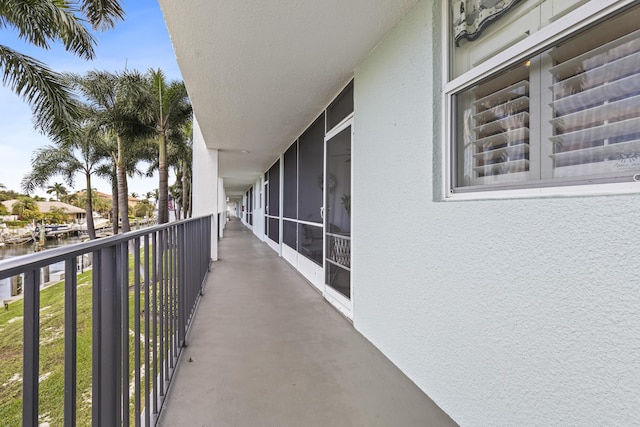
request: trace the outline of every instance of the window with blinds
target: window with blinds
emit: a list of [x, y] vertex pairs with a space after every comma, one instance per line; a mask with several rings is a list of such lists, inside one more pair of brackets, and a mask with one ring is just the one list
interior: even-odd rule
[[467, 118], [462, 129], [464, 150], [465, 154], [462, 158], [461, 181], [469, 185], [521, 181], [529, 178], [530, 162], [530, 97], [530, 90], [528, 66], [520, 65], [465, 91], [461, 96], [463, 113]]
[[[562, 178], [586, 175], [609, 175], [640, 168], [640, 32], [638, 28], [640, 17], [626, 14], [594, 31], [599, 36], [579, 37], [549, 51], [554, 64], [548, 71], [553, 77], [551, 109], [554, 117], [550, 120], [554, 134], [549, 138], [553, 144], [553, 176]], [[613, 34], [617, 37], [604, 44], [596, 43], [603, 40], [601, 34]], [[622, 29], [626, 29], [627, 34], [620, 34]]]
[[462, 191], [469, 191], [537, 185], [567, 185], [598, 182], [630, 181], [632, 176], [640, 171], [640, 5], [620, 12], [532, 56], [458, 92], [454, 97], [455, 132], [453, 153], [455, 162], [454, 187]]

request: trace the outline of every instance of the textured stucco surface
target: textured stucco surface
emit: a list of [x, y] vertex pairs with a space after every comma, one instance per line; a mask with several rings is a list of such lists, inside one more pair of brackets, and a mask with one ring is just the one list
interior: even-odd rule
[[439, 188], [440, 154], [440, 42], [432, 41], [440, 35], [440, 2], [421, 1], [355, 71], [353, 242], [354, 325], [406, 373], [457, 422], [464, 426], [565, 425], [640, 425], [640, 271], [637, 250], [640, 239], [640, 195], [443, 202], [435, 189]]
[[212, 260], [217, 260], [217, 239], [216, 235], [217, 225], [217, 216], [219, 203], [218, 186], [218, 150], [207, 148], [197, 120], [194, 120], [193, 131], [193, 173], [195, 178], [193, 184], [193, 216], [213, 215], [212, 230]]

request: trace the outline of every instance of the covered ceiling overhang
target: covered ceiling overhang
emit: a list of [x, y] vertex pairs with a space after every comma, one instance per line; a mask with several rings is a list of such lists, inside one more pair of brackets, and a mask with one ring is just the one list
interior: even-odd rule
[[227, 195], [236, 196], [245, 191], [309, 125], [352, 77], [355, 68], [413, 6], [417, 0], [335, 0], [312, 1], [292, 0], [285, 1], [267, 0], [194, 0], [187, 2], [159, 0], [162, 8], [180, 68], [201, 130], [207, 147], [219, 150], [219, 175], [223, 178]]

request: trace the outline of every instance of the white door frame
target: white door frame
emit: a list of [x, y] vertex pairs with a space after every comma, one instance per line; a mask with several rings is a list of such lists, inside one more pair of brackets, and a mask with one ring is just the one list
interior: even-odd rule
[[[323, 188], [323, 201], [322, 205], [323, 217], [323, 292], [324, 297], [348, 318], [353, 318], [353, 279], [352, 270], [349, 271], [350, 279], [350, 294], [351, 298], [347, 298], [342, 294], [329, 286], [326, 279], [326, 273], [327, 241], [326, 232], [328, 228], [326, 211], [327, 189], [327, 143], [334, 137], [349, 127], [351, 128], [350, 137], [351, 147], [353, 147], [353, 112], [342, 121], [342, 122], [326, 133], [324, 140], [324, 148], [323, 152], [324, 160], [323, 165], [324, 169], [323, 173], [324, 177]], [[351, 193], [353, 196], [353, 160], [350, 164], [351, 184]], [[350, 215], [350, 228], [352, 231], [353, 221]]]

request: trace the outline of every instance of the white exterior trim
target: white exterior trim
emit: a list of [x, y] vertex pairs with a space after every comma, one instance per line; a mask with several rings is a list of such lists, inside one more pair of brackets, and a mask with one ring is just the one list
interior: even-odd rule
[[352, 300], [350, 300], [343, 295], [326, 285], [324, 290], [323, 295], [328, 302], [339, 311], [347, 318], [352, 319], [353, 317], [353, 308]]
[[[278, 242], [274, 242], [272, 239], [265, 235], [265, 237], [264, 242], [279, 255], [280, 255], [280, 245]], [[267, 217], [270, 218], [276, 218], [274, 217]]]
[[323, 292], [324, 284], [324, 272], [323, 268], [314, 262], [310, 260], [304, 256], [298, 254], [297, 259], [297, 264], [296, 268], [318, 291]]
[[321, 228], [323, 227], [323, 224], [321, 223], [312, 222], [301, 220], [292, 219], [288, 218], [284, 218], [284, 220], [285, 220], [298, 223], [299, 224], [307, 225], [316, 227]]
[[283, 202], [284, 194], [284, 152], [279, 155], [279, 206], [278, 227], [279, 231], [278, 252], [279, 256], [282, 256], [283, 242], [283, 218], [284, 206]]
[[541, 187], [486, 191], [470, 192], [450, 193], [445, 199], [445, 201], [479, 200], [492, 199], [499, 199], [561, 197], [601, 196], [627, 194], [636, 194], [640, 192], [640, 182], [624, 182], [620, 183], [616, 183], [585, 185], [572, 185], [553, 187]]
[[282, 258], [283, 258], [296, 269], [298, 269], [298, 251], [283, 243], [282, 247]]
[[[349, 125], [352, 125], [354, 115], [354, 111], [348, 115], [325, 134], [325, 140], [331, 138], [336, 135], [343, 130]], [[341, 93], [345, 89], [348, 85], [341, 89]], [[338, 93], [336, 96], [340, 95]]]

